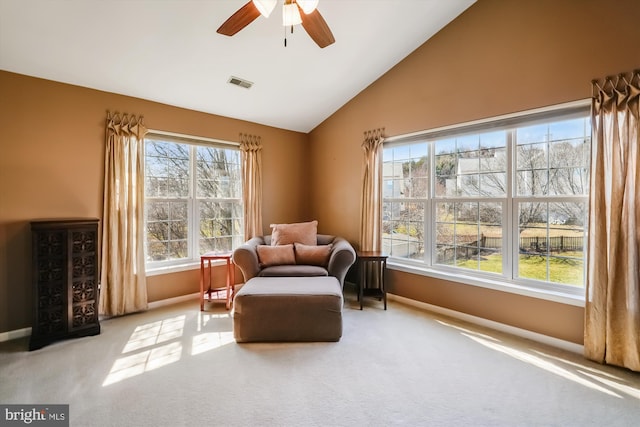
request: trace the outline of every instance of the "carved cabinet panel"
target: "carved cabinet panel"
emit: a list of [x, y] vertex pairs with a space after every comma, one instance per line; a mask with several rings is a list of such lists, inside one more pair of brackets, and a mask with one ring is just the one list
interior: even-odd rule
[[99, 274], [98, 219], [79, 219], [75, 220], [37, 221], [31, 222], [32, 238], [32, 276], [34, 297], [32, 331], [30, 343], [30, 350], [38, 349], [56, 340], [73, 337], [100, 334], [100, 328], [98, 316]]

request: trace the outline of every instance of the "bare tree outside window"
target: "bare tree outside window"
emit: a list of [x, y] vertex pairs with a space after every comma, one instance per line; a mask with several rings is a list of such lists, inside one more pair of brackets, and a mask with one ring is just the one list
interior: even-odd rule
[[584, 250], [588, 187], [589, 181], [590, 125], [588, 119], [582, 118], [521, 128], [516, 131], [517, 155], [517, 202], [519, 242], [518, 275], [523, 278], [584, 286]]
[[145, 186], [146, 244], [147, 262], [160, 262], [193, 259], [208, 251], [230, 251], [242, 241], [242, 194], [239, 150], [217, 146], [195, 145], [157, 139], [145, 140]]
[[390, 200], [383, 205], [383, 251], [395, 256], [410, 258], [423, 258], [425, 248], [425, 205], [422, 201], [428, 197], [429, 189], [429, 181], [428, 148], [426, 144], [414, 146], [406, 146], [384, 151], [383, 156], [383, 167], [384, 197]]
[[507, 134], [504, 130], [480, 134], [474, 134], [434, 141], [437, 181], [442, 185], [436, 188], [436, 198], [443, 201], [436, 203], [435, 263], [488, 272], [501, 274], [503, 270], [502, 254], [503, 218], [507, 188], [506, 184], [507, 160], [506, 154]]
[[[584, 286], [584, 249], [590, 151], [590, 123], [586, 114], [582, 118], [554, 121], [502, 130], [495, 130], [384, 148], [383, 247], [394, 257], [509, 276], [511, 272], [504, 269], [509, 259], [518, 265], [517, 278], [578, 286]], [[425, 242], [427, 228], [432, 226], [433, 254], [429, 242]], [[515, 214], [513, 227], [508, 230], [507, 211]], [[504, 254], [505, 244], [513, 247], [513, 253]], [[430, 167], [430, 155], [434, 159]]]
[[160, 141], [148, 140], [145, 144], [145, 189], [146, 199], [145, 210], [147, 241], [146, 251], [147, 255], [147, 261], [158, 261], [172, 259], [180, 259], [188, 257], [188, 207], [190, 159], [187, 145]]
[[240, 154], [238, 150], [227, 150], [210, 147], [197, 147], [197, 194], [200, 223], [200, 236], [199, 243], [200, 253], [212, 251], [230, 251], [234, 246], [234, 238], [238, 245], [238, 238], [242, 233], [242, 211], [240, 202], [241, 196], [241, 177]]

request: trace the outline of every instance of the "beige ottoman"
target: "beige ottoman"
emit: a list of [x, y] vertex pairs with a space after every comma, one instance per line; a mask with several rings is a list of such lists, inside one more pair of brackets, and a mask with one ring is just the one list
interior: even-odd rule
[[339, 341], [342, 335], [342, 314], [343, 300], [342, 289], [337, 279], [331, 275], [323, 277], [255, 277], [246, 282], [234, 297], [233, 314], [234, 336], [237, 342], [300, 341]]

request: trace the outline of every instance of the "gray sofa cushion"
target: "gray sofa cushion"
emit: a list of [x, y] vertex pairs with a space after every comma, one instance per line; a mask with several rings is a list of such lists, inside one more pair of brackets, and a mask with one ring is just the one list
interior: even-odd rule
[[324, 268], [319, 266], [305, 265], [293, 264], [291, 265], [281, 265], [266, 267], [261, 270], [258, 274], [259, 277], [279, 277], [288, 276], [293, 277], [316, 276], [328, 276], [328, 271]]
[[[265, 276], [300, 276], [302, 271], [307, 272], [312, 276], [325, 275], [336, 277], [342, 287], [349, 267], [355, 262], [356, 256], [355, 251], [349, 242], [342, 237], [330, 235], [317, 234], [317, 245], [326, 245], [331, 244], [332, 248], [325, 274], [316, 269], [306, 265], [301, 266], [296, 264], [289, 266], [283, 266], [288, 268], [283, 270], [276, 269], [264, 274], [262, 273], [263, 267], [260, 265], [257, 250], [257, 245], [269, 245], [271, 242], [271, 235], [254, 237], [238, 247], [234, 252], [233, 257], [234, 262], [242, 272], [245, 282], [254, 277]], [[288, 274], [289, 268], [294, 268], [295, 274]], [[271, 266], [266, 269], [271, 269], [276, 266]], [[303, 268], [301, 271], [299, 267]]]

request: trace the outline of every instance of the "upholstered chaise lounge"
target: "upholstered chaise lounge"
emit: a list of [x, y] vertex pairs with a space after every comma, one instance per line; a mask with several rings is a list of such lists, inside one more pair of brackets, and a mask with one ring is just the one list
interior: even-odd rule
[[292, 235], [285, 238], [274, 227], [275, 234], [252, 238], [234, 251], [233, 260], [243, 273], [245, 283], [235, 297], [233, 313], [234, 335], [237, 342], [284, 341], [338, 341], [342, 335], [343, 283], [349, 267], [355, 262], [355, 251], [349, 242], [340, 237], [311, 233], [300, 235]]
[[[351, 244], [345, 238], [329, 235], [317, 234], [315, 245], [320, 247], [313, 253], [314, 249], [310, 245], [294, 244], [293, 258], [289, 258], [287, 263], [275, 260], [273, 264], [261, 262], [258, 253], [258, 247], [261, 246], [260, 251], [272, 249], [263, 246], [273, 246], [271, 235], [256, 237], [246, 242], [235, 250], [233, 256], [234, 263], [238, 266], [244, 277], [245, 282], [254, 277], [299, 277], [322, 276], [332, 276], [339, 280], [340, 286], [344, 286], [344, 279], [350, 267], [355, 261], [355, 252]], [[322, 256], [321, 251], [328, 251], [328, 258], [326, 264], [321, 260]], [[300, 253], [302, 248], [308, 252], [305, 259]]]

